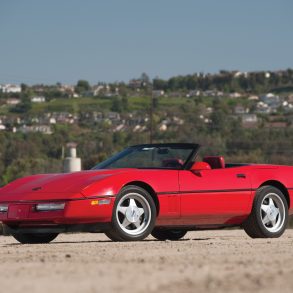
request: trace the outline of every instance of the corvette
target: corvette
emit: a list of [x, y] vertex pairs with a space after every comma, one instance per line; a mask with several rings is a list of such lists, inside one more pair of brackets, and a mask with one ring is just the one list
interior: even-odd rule
[[215, 229], [238, 226], [243, 228], [251, 238], [273, 238], [281, 236], [286, 229], [289, 215], [293, 213], [293, 167], [277, 165], [239, 164], [227, 164], [222, 156], [209, 156], [199, 159], [199, 144], [174, 143], [172, 144], [148, 144], [132, 146], [97, 165], [91, 170], [65, 174], [41, 174], [17, 179], [0, 189], [0, 219], [9, 233], [21, 243], [48, 243], [64, 232], [102, 232], [114, 241], [130, 241], [141, 240], [151, 234], [159, 240], [179, 240], [190, 230]]

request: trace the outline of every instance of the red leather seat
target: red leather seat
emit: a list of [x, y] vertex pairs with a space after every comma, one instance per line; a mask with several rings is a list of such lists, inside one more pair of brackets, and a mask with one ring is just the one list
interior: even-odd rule
[[203, 162], [204, 162], [208, 163], [211, 167], [213, 169], [218, 169], [225, 168], [225, 164], [224, 157], [220, 156], [206, 156], [208, 157], [204, 157]]

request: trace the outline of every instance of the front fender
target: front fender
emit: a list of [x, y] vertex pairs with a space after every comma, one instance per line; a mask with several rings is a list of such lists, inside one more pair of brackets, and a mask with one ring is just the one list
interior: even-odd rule
[[116, 196], [124, 186], [131, 182], [136, 181], [140, 181], [145, 183], [152, 187], [152, 188], [156, 193], [165, 192], [175, 192], [179, 191], [178, 170], [140, 170], [140, 169], [124, 173], [116, 174], [102, 179], [98, 181], [92, 183], [86, 187], [82, 190], [82, 194], [86, 197], [114, 196]]

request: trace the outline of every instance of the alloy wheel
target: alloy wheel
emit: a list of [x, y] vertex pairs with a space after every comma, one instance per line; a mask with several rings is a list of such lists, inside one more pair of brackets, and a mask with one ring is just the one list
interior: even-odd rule
[[130, 235], [136, 236], [144, 232], [148, 227], [150, 223], [151, 219], [151, 208], [148, 202], [145, 197], [138, 193], [131, 192], [124, 195], [119, 201], [117, 205], [116, 213], [116, 217], [118, 224], [123, 231]]
[[268, 193], [263, 199], [261, 205], [260, 214], [261, 212], [261, 219], [264, 226], [269, 232], [271, 232], [275, 233], [282, 229], [285, 219], [285, 209], [284, 204], [282, 200], [278, 194], [274, 193]]

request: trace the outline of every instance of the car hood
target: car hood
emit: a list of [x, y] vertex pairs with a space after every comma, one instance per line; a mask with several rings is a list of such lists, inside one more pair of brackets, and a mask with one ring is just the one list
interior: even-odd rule
[[128, 169], [117, 169], [113, 170], [93, 170], [62, 174], [47, 174], [35, 175], [19, 179], [12, 182], [0, 189], [0, 200], [2, 195], [25, 194], [37, 194], [39, 198], [41, 194], [47, 195], [45, 194], [74, 194], [78, 193], [81, 194], [84, 189], [90, 185], [95, 182], [100, 181], [111, 176], [126, 172]]

